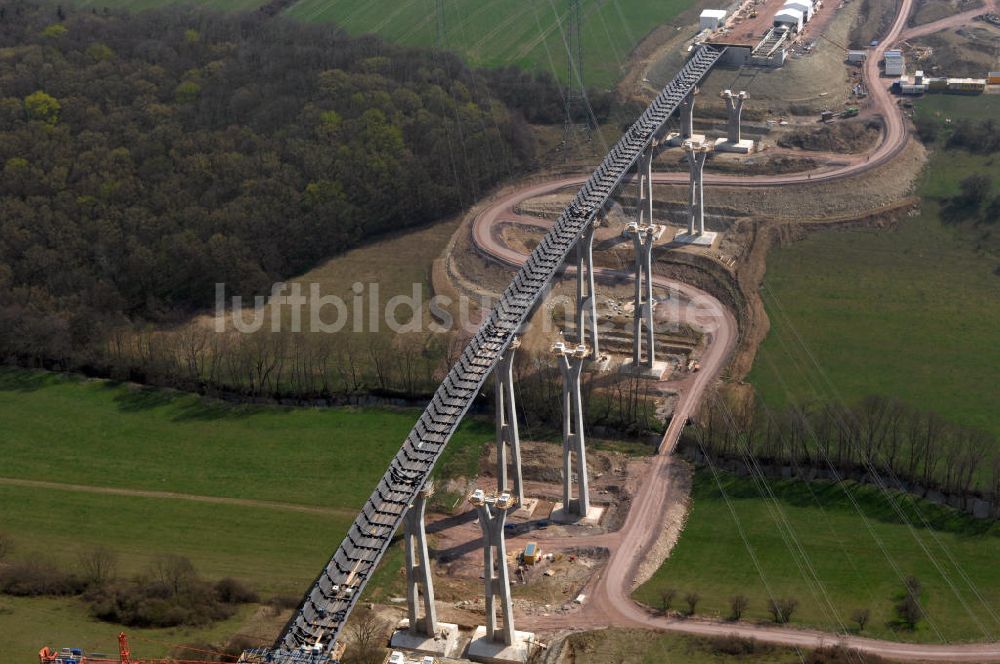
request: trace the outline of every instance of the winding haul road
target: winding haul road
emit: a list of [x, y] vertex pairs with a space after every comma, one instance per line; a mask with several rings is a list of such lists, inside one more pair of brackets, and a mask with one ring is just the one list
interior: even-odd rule
[[[548, 547], [604, 547], [610, 552], [604, 571], [587, 585], [587, 604], [568, 614], [531, 617], [534, 628], [552, 630], [609, 626], [638, 627], [709, 636], [735, 635], [786, 646], [812, 648], [838, 644], [891, 659], [942, 662], [967, 662], [1000, 661], [1000, 643], [942, 645], [901, 643], [809, 630], [691, 619], [674, 619], [652, 614], [630, 598], [639, 566], [658, 539], [667, 505], [667, 482], [670, 458], [686, 421], [695, 412], [707, 387], [721, 374], [737, 341], [737, 325], [733, 315], [715, 297], [688, 285], [656, 275], [653, 286], [678, 292], [687, 304], [678, 315], [706, 332], [707, 347], [701, 360], [702, 370], [681, 383], [675, 412], [652, 463], [649, 479], [641, 484], [621, 530], [592, 536], [541, 538]], [[829, 181], [852, 176], [890, 162], [907, 146], [908, 134], [901, 112], [897, 109], [886, 84], [880, 81], [879, 64], [886, 49], [900, 37], [914, 0], [903, 0], [898, 15], [885, 38], [866, 61], [864, 71], [876, 113], [883, 118], [884, 130], [880, 146], [863, 158], [857, 156], [825, 170], [785, 175], [747, 177], [715, 175], [705, 177], [710, 184], [745, 187], [758, 187]], [[557, 179], [529, 186], [504, 196], [479, 213], [472, 222], [472, 241], [479, 251], [503, 265], [519, 267], [527, 256], [499, 241], [498, 224], [510, 221], [547, 228], [552, 223], [515, 212], [521, 202], [584, 183], [584, 176]], [[660, 184], [687, 183], [687, 174], [655, 173], [653, 181]], [[631, 278], [631, 273], [597, 267], [594, 276], [601, 280]]]

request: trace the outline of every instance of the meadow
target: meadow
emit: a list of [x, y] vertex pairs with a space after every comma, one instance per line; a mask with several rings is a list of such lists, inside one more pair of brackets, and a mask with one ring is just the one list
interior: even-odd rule
[[[566, 21], [568, 1], [526, 2], [522, 0], [501, 0], [485, 3], [475, 0], [444, 0], [445, 46], [458, 52], [472, 65], [489, 67], [515, 65], [531, 70], [548, 71], [563, 81], [567, 79]], [[693, 0], [662, 0], [658, 2], [639, 0], [615, 0], [611, 2], [583, 0], [581, 36], [586, 85], [609, 88], [622, 76], [631, 50], [652, 30], [675, 19], [682, 12], [694, 4]], [[434, 0], [406, 0], [392, 4], [359, 0], [299, 0], [287, 11], [290, 16], [306, 21], [335, 22], [353, 34], [374, 32], [393, 42], [415, 45], [433, 45], [438, 37]]]
[[[265, 598], [275, 595], [300, 597], [329, 557], [418, 415], [414, 409], [296, 409], [262, 406], [237, 406], [209, 401], [193, 395], [17, 369], [1, 369], [0, 374], [0, 452], [0, 529], [16, 542], [11, 559], [41, 558], [71, 569], [80, 553], [101, 545], [117, 554], [120, 576], [140, 572], [163, 554], [187, 556], [206, 579], [232, 576], [246, 582]], [[118, 633], [115, 626], [91, 620], [81, 600], [45, 598], [27, 600], [0, 596], [0, 634], [17, 634], [12, 643], [5, 635], [5, 652], [15, 659], [33, 657], [41, 645], [76, 644], [107, 651], [106, 641]], [[473, 473], [483, 444], [492, 438], [493, 428], [470, 418], [453, 440], [435, 472], [440, 479]], [[246, 609], [233, 619], [204, 629], [137, 631], [149, 638], [141, 653], [161, 656], [179, 642], [220, 642], [254, 621]], [[374, 599], [398, 591], [401, 552], [397, 545], [376, 574], [368, 590]]]
[[[766, 606], [771, 597], [799, 600], [790, 624], [815, 627], [834, 632], [857, 629], [851, 617], [854, 610], [869, 609], [871, 617], [864, 630], [865, 635], [896, 640], [937, 642], [995, 640], [1000, 630], [1000, 620], [995, 609], [1000, 601], [1000, 571], [994, 563], [1000, 552], [1000, 525], [977, 521], [941, 507], [896, 494], [891, 501], [871, 486], [823, 482], [771, 481], [759, 486], [750, 479], [719, 473], [718, 484], [708, 469], [698, 469], [692, 493], [693, 506], [682, 537], [666, 563], [635, 594], [635, 598], [658, 609], [662, 589], [676, 588], [675, 610], [685, 608], [683, 596], [692, 591], [702, 596], [696, 613], [726, 619], [730, 614], [730, 598], [741, 593], [751, 601], [743, 619], [755, 622], [772, 622]], [[903, 592], [905, 578], [912, 575], [922, 583], [921, 602], [927, 615], [912, 632], [898, 625], [894, 608]]]
[[[444, 0], [445, 47], [459, 53], [470, 65], [490, 67], [513, 65], [536, 71], [548, 71], [561, 80], [567, 80], [568, 60], [564, 25], [569, 0], [530, 2], [523, 0], [501, 0], [485, 3], [478, 0]], [[583, 0], [582, 34], [585, 85], [603, 88], [612, 87], [623, 74], [630, 54], [636, 45], [655, 28], [672, 22], [685, 10], [696, 4], [695, 0], [663, 0], [656, 2], [641, 0], [615, 0], [611, 2]], [[335, 23], [354, 35], [375, 33], [392, 42], [414, 46], [434, 46], [437, 42], [436, 0], [403, 0], [399, 2], [360, 0], [298, 0], [285, 12], [287, 16], [307, 22]], [[182, 0], [75, 0], [76, 5], [87, 7], [112, 7], [137, 10], [174, 5], [191, 5], [223, 11], [250, 10], [265, 4], [264, 0], [208, 0], [198, 3]]]
[[[958, 194], [960, 180], [976, 172], [992, 175], [995, 193], [1000, 191], [1000, 162], [993, 156], [935, 147], [917, 189], [923, 201], [919, 215], [902, 219], [896, 229], [821, 231], [771, 254], [761, 294], [771, 321], [771, 331], [760, 349], [749, 379], [767, 402], [777, 407], [790, 402], [839, 400], [851, 403], [869, 394], [897, 397], [920, 409], [934, 411], [946, 419], [1000, 435], [1000, 411], [996, 406], [996, 368], [1000, 366], [1000, 349], [995, 342], [1000, 323], [1000, 259], [992, 227], [948, 222], [944, 214], [948, 199]], [[1000, 114], [1000, 100], [994, 97], [952, 97], [930, 95], [917, 103], [917, 110], [953, 122], [961, 118], [980, 119]]]

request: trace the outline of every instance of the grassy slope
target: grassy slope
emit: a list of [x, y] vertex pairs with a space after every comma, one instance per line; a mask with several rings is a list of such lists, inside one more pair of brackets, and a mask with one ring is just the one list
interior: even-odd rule
[[[419, 414], [414, 410], [348, 409], [313, 410], [266, 407], [234, 407], [180, 393], [116, 385], [101, 381], [85, 382], [43, 374], [0, 369], [0, 418], [4, 423], [4, 462], [0, 476], [125, 488], [172, 491], [202, 495], [280, 501], [354, 510], [362, 505]], [[460, 454], [462, 446], [481, 443], [491, 437], [493, 429], [471, 421], [457, 434], [446, 455]]]
[[[42, 645], [61, 647], [81, 647], [88, 653], [101, 653], [118, 658], [117, 634], [120, 630], [111, 625], [91, 619], [76, 599], [47, 598], [35, 599], [11, 598], [1, 597], [0, 602], [0, 632], [3, 636], [3, 662], [13, 664], [29, 664], [37, 661], [37, 653]], [[221, 643], [252, 621], [253, 607], [243, 607], [234, 618], [220, 622], [209, 628], [181, 628], [162, 630], [131, 628], [127, 630], [133, 657], [161, 657], [169, 655], [176, 645]], [[183, 652], [182, 656], [197, 656], [195, 652]]]
[[[474, 66], [518, 65], [529, 69], [551, 71], [562, 80], [567, 77], [567, 51], [562, 23], [566, 17], [568, 0], [529, 1], [525, 0], [445, 0], [447, 47], [456, 51]], [[585, 82], [588, 86], [609, 87], [619, 80], [631, 50], [653, 29], [672, 20], [700, 0], [617, 0], [610, 2], [583, 0], [583, 29]], [[362, 0], [298, 0], [286, 14], [303, 21], [336, 23], [355, 35], [375, 32], [390, 41], [413, 46], [433, 46], [436, 42], [437, 24], [434, 0], [401, 0], [397, 2]], [[73, 4], [84, 7], [110, 7], [138, 10], [175, 5], [194, 5], [224, 11], [253, 9], [265, 4], [266, 0], [72, 0]]]
[[740, 662], [755, 664], [788, 664], [801, 661], [801, 657], [794, 650], [735, 640], [716, 641], [672, 633], [659, 633], [648, 630], [608, 629], [578, 633], [570, 636], [574, 664], [673, 664], [706, 664]]
[[[189, 556], [203, 575], [214, 579], [228, 574], [247, 581], [264, 595], [302, 593], [346, 532], [353, 517], [416, 418], [414, 410], [236, 408], [208, 402], [192, 396], [6, 369], [0, 371], [0, 417], [4, 460], [0, 476], [107, 487], [277, 501], [333, 508], [332, 513], [306, 513], [270, 506], [222, 505], [185, 500], [72, 492], [61, 489], [0, 486], [0, 529], [16, 538], [15, 557], [40, 555], [64, 565], [74, 565], [78, 551], [102, 544], [119, 554], [121, 573], [140, 571], [157, 555], [167, 553]], [[104, 648], [102, 638], [117, 633], [114, 626], [88, 621], [85, 608], [75, 600], [22, 600], [0, 597], [0, 634], [19, 634], [13, 643], [4, 638], [5, 652], [15, 659], [32, 656], [43, 643], [76, 643]], [[492, 428], [470, 421], [454, 438], [438, 468], [447, 476], [473, 473], [482, 443], [492, 437]], [[217, 641], [241, 628], [239, 619], [204, 630], [152, 632], [168, 645], [186, 640]], [[398, 592], [401, 553], [396, 546], [370, 585], [376, 596]], [[167, 645], [143, 647], [143, 655], [165, 654]]]
[[[822, 232], [771, 254], [762, 295], [773, 325], [749, 378], [771, 404], [836, 395], [849, 402], [868, 394], [895, 395], [919, 407], [934, 410], [955, 422], [982, 427], [1000, 436], [1000, 411], [996, 407], [996, 369], [1000, 364], [1000, 349], [995, 342], [1000, 323], [1000, 277], [992, 273], [998, 263], [997, 257], [977, 250], [973, 242], [983, 242], [976, 229], [946, 226], [941, 222], [939, 200], [957, 193], [957, 182], [973, 172], [991, 173], [1000, 189], [1000, 159], [938, 149], [932, 155], [918, 192], [926, 199], [919, 217], [905, 219], [897, 230]], [[939, 112], [948, 117], [983, 117], [1000, 113], [1000, 98], [930, 96], [918, 103], [922, 112]], [[822, 369], [810, 365], [810, 352]]]
[[[485, 66], [518, 65], [531, 69], [551, 71], [561, 79], [566, 78], [567, 56], [564, 32], [560, 29], [568, 4], [567, 0], [528, 2], [524, 0], [445, 0], [445, 11], [448, 46], [466, 57], [471, 64]], [[636, 44], [658, 25], [672, 21], [679, 13], [694, 4], [694, 0], [617, 0], [613, 2], [583, 1], [584, 20], [583, 29], [585, 83], [607, 88], [617, 81], [629, 54]], [[375, 32], [394, 42], [415, 45], [435, 44], [437, 26], [434, 0], [403, 0], [397, 3], [372, 2], [368, 0], [300, 0], [288, 11], [291, 16], [307, 21], [336, 22], [353, 34]]]
[[[934, 527], [910, 529], [895, 514], [886, 500], [870, 487], [848, 487], [868, 519], [865, 525], [842, 488], [830, 483], [771, 482], [778, 501], [765, 501], [752, 481], [723, 475], [720, 479], [739, 521], [735, 521], [721, 492], [707, 470], [699, 470], [693, 491], [693, 508], [681, 540], [667, 562], [635, 594], [639, 600], [658, 607], [660, 590], [670, 586], [680, 591], [674, 606], [680, 609], [685, 592], [696, 591], [703, 597], [697, 613], [727, 617], [730, 597], [743, 592], [751, 599], [747, 620], [767, 621], [766, 603], [769, 596], [747, 548], [748, 543], [762, 567], [764, 577], [775, 597], [796, 597], [800, 603], [792, 622], [837, 631], [841, 622], [849, 626], [852, 610], [868, 607], [873, 615], [866, 634], [892, 639], [926, 641], [945, 639], [956, 641], [994, 638], [1000, 633], [1000, 621], [991, 617], [960, 577], [947, 555], [951, 555], [991, 607], [1000, 603], [1000, 570], [994, 563], [1000, 552], [1000, 526], [984, 524], [923, 502], [918, 512]], [[929, 616], [914, 633], [892, 630], [893, 606], [903, 585], [889, 559], [903, 576], [916, 575], [924, 587], [924, 604]], [[794, 557], [777, 524], [787, 523], [806, 555]], [[922, 523], [909, 499], [903, 500], [908, 521]], [[806, 581], [806, 561], [811, 564], [819, 584]], [[823, 590], [834, 610], [828, 608]], [[747, 535], [744, 543], [738, 527]], [[924, 545], [931, 555], [921, 552]]]
[[71, 0], [71, 4], [82, 7], [101, 9], [107, 7], [137, 11], [168, 6], [196, 6], [203, 9], [209, 9], [221, 11], [238, 11], [251, 10], [265, 4], [268, 0]]

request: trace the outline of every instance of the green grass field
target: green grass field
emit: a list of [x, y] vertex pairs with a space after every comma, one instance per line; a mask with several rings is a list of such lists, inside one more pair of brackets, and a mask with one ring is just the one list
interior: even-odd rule
[[[658, 608], [660, 590], [670, 587], [679, 591], [673, 607], [680, 610], [686, 592], [698, 592], [702, 598], [697, 613], [725, 618], [729, 615], [729, 598], [742, 593], [751, 599], [745, 620], [770, 622], [766, 604], [769, 597], [794, 597], [800, 602], [791, 622], [839, 632], [841, 623], [851, 628], [851, 612], [866, 607], [872, 612], [865, 634], [897, 640], [936, 641], [994, 640], [1000, 633], [1000, 569], [994, 564], [1000, 552], [1000, 526], [967, 518], [944, 508], [898, 496], [906, 521], [897, 516], [887, 500], [871, 487], [775, 480], [769, 484], [777, 499], [766, 501], [751, 480], [721, 474], [722, 493], [708, 470], [698, 470], [695, 480], [692, 511], [681, 539], [668, 560], [651, 579], [636, 591], [636, 599]], [[923, 585], [923, 601], [928, 617], [912, 632], [893, 629], [894, 605], [904, 586], [900, 577], [915, 575]], [[844, 490], [850, 491], [865, 519], [856, 510]], [[977, 589], [986, 605], [971, 591], [966, 578]]]
[[[472, 65], [489, 67], [515, 65], [534, 70], [549, 71], [562, 80], [567, 79], [568, 62], [565, 32], [562, 26], [567, 14], [568, 0], [548, 0], [541, 2], [522, 0], [444, 0], [446, 47], [459, 53]], [[696, 0], [611, 0], [583, 0], [582, 34], [585, 83], [589, 86], [610, 87], [619, 80], [632, 50], [645, 36], [660, 25], [670, 23], [683, 11], [696, 4]], [[299, 0], [285, 13], [290, 17], [309, 22], [336, 23], [353, 35], [375, 33], [392, 42], [416, 46], [433, 46], [437, 40], [436, 0], [401, 0], [397, 2], [362, 0]], [[226, 11], [249, 10], [264, 4], [264, 0], [75, 0], [74, 4], [85, 7], [113, 7], [137, 10], [173, 5], [192, 5]]]
[[264, 4], [268, 0], [71, 0], [71, 4], [81, 7], [92, 8], [102, 8], [106, 7], [136, 11], [159, 8], [166, 6], [195, 6], [200, 8], [221, 11], [243, 11], [255, 9]]
[[[825, 231], [769, 255], [762, 296], [771, 321], [771, 331], [761, 348], [749, 379], [769, 403], [777, 406], [789, 401], [841, 399], [849, 403], [869, 394], [896, 396], [921, 409], [932, 410], [955, 423], [979, 427], [1000, 436], [1000, 410], [996, 406], [996, 371], [1000, 364], [1000, 347], [995, 343], [1000, 325], [1000, 275], [993, 273], [1000, 263], [996, 254], [997, 240], [989, 228], [945, 224], [941, 217], [942, 200], [958, 193], [958, 181], [973, 173], [990, 173], [1000, 192], [1000, 159], [957, 151], [935, 149], [918, 188], [924, 201], [920, 216], [903, 219], [897, 230]], [[936, 113], [947, 118], [983, 118], [1000, 113], [1000, 98], [951, 96], [929, 96], [919, 102], [918, 111]]]
[[[0, 370], [0, 418], [4, 423], [4, 462], [0, 476], [101, 486], [288, 502], [354, 510], [360, 508], [420, 413], [411, 409], [291, 409], [272, 407], [236, 407], [181, 393], [7, 369]], [[461, 458], [470, 463], [465, 448], [478, 445], [492, 436], [492, 428], [472, 420], [462, 428], [446, 451], [442, 464], [447, 467]]]
[[666, 633], [643, 630], [610, 628], [602, 630], [571, 634], [568, 639], [574, 664], [689, 664], [709, 664], [738, 662], [753, 664], [792, 664], [803, 661], [802, 654], [793, 649], [777, 647], [747, 640], [729, 639], [708, 639], [673, 633]]
[[[43, 557], [64, 566], [75, 565], [78, 553], [102, 544], [118, 554], [121, 575], [142, 571], [159, 554], [188, 556], [205, 578], [238, 577], [265, 595], [302, 593], [342, 539], [352, 519], [419, 414], [415, 410], [337, 409], [317, 410], [228, 406], [184, 394], [5, 368], [0, 371], [0, 447], [4, 460], [0, 474], [0, 530], [15, 538], [14, 557]], [[0, 634], [18, 634], [12, 645], [5, 636], [5, 652], [14, 658], [34, 656], [40, 646], [74, 643], [103, 648], [101, 639], [118, 634], [115, 626], [88, 620], [85, 605], [74, 599], [22, 600], [0, 596]], [[493, 436], [492, 427], [470, 419], [454, 438], [438, 468], [440, 477], [475, 473], [481, 446]], [[240, 617], [205, 630], [162, 630], [149, 633], [164, 642], [146, 647], [142, 654], [165, 655], [169, 645], [187, 640], [216, 641], [233, 634], [242, 623]], [[401, 553], [395, 548], [369, 586], [375, 597], [398, 591]], [[89, 489], [4, 484], [4, 478], [82, 485]], [[223, 503], [194, 500], [192, 495], [252, 501]], [[180, 497], [147, 496], [143, 492], [178, 492]], [[135, 495], [109, 495], [101, 490], [130, 491]]]
[[[478, 0], [445, 0], [445, 22], [448, 47], [461, 53], [470, 64], [480, 66], [518, 65], [530, 69], [550, 71], [562, 80], [566, 78], [568, 57], [563, 22], [567, 14], [568, 0], [529, 2], [522, 0], [500, 0], [485, 3]], [[581, 33], [584, 46], [585, 84], [608, 88], [619, 79], [631, 50], [653, 29], [676, 18], [681, 12], [694, 4], [694, 0], [614, 0], [610, 2], [582, 0], [584, 17]], [[434, 0], [405, 0], [395, 3], [373, 2], [365, 0], [300, 0], [288, 11], [289, 15], [303, 20], [336, 22], [353, 34], [375, 32], [393, 42], [416, 45], [435, 44], [437, 25]]]

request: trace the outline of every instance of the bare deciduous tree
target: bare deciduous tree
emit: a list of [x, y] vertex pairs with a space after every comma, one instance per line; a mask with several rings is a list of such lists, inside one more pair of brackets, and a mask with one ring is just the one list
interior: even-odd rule
[[783, 624], [788, 622], [798, 605], [798, 601], [793, 598], [783, 598], [769, 600], [768, 609], [775, 623]]
[[660, 605], [661, 611], [664, 615], [670, 610], [677, 592], [675, 588], [667, 588], [660, 591]]
[[851, 617], [852, 621], [858, 625], [858, 632], [863, 631], [870, 618], [870, 610], [866, 608], [861, 609], [857, 609], [852, 612]]
[[685, 595], [685, 601], [688, 606], [688, 615], [695, 615], [697, 605], [701, 599], [699, 594], [696, 592], [690, 592]]
[[386, 630], [386, 624], [372, 609], [364, 608], [355, 612], [349, 628], [352, 642], [351, 646], [343, 658], [344, 664], [381, 664], [384, 658], [383, 652], [380, 646], [383, 634]]
[[731, 619], [737, 621], [741, 619], [749, 604], [749, 599], [745, 596], [741, 594], [734, 596], [730, 599]]
[[101, 587], [114, 580], [117, 572], [117, 558], [116, 554], [103, 546], [98, 546], [88, 551], [81, 552], [79, 556], [79, 564], [84, 581], [89, 585], [95, 587]]

